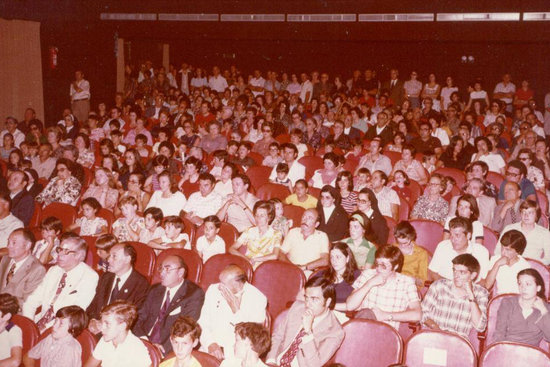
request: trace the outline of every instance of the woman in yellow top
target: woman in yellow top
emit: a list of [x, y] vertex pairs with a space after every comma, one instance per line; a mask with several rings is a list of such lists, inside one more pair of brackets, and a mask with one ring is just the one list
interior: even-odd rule
[[404, 256], [404, 262], [401, 273], [413, 277], [418, 288], [422, 288], [428, 277], [429, 254], [425, 249], [415, 243], [416, 237], [416, 232], [413, 226], [407, 221], [401, 221], [396, 227], [394, 231], [394, 236], [397, 242], [393, 245], [400, 249]]

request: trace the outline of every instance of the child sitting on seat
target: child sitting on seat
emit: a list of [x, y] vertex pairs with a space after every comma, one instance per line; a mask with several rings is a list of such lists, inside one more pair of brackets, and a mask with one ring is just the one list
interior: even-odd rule
[[163, 214], [162, 210], [156, 207], [150, 207], [145, 210], [144, 215], [144, 220], [145, 226], [140, 232], [139, 238], [139, 242], [146, 244], [153, 240], [159, 239], [165, 236], [165, 232], [161, 225], [163, 218]]
[[81, 208], [83, 216], [76, 219], [75, 223], [74, 223], [67, 228], [67, 231], [74, 231], [80, 228], [80, 236], [97, 236], [108, 233], [108, 222], [103, 218], [96, 216], [101, 208], [100, 203], [93, 197], [89, 197], [81, 201]]
[[56, 264], [57, 260], [57, 254], [56, 249], [60, 243], [59, 236], [63, 229], [62, 221], [56, 217], [51, 216], [44, 219], [41, 224], [41, 229], [42, 239], [36, 242], [32, 254], [37, 259], [43, 264]]
[[115, 236], [108, 234], [104, 234], [97, 238], [95, 245], [97, 256], [100, 258], [96, 267], [96, 270], [103, 272], [107, 272], [109, 267], [108, 261], [109, 253], [110, 249], [117, 243]]
[[226, 253], [226, 245], [224, 240], [218, 235], [221, 225], [220, 219], [214, 215], [205, 217], [204, 222], [204, 234], [197, 239], [196, 248], [204, 263], [211, 257], [217, 254], [222, 254]]
[[[183, 233], [185, 226], [181, 217], [177, 216], [167, 216], [164, 220], [164, 227], [165, 235], [158, 239], [153, 240], [148, 243], [149, 246], [156, 250], [162, 250], [170, 248], [178, 248], [191, 249], [191, 247], [187, 233]], [[154, 252], [158, 253], [161, 251], [156, 251]]]

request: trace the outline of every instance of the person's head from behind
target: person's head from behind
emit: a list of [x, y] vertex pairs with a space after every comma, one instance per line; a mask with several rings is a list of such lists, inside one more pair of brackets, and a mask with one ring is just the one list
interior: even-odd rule
[[306, 282], [305, 287], [305, 303], [306, 309], [312, 312], [313, 316], [317, 317], [334, 308], [336, 301], [336, 297], [334, 285], [327, 279], [323, 277], [313, 277]]
[[400, 273], [404, 262], [404, 258], [403, 254], [399, 248], [394, 246], [383, 246], [376, 251], [375, 257], [375, 261], [374, 265], [377, 273], [385, 277], [389, 277], [392, 273], [396, 272]]
[[[0, 319], [6, 322], [9, 322], [13, 316], [19, 312], [20, 306], [17, 298], [7, 293], [2, 293], [0, 296]], [[5, 330], [0, 330], [1, 332]]]
[[541, 298], [544, 302], [546, 299], [546, 293], [544, 280], [538, 271], [532, 268], [528, 268], [520, 271], [517, 275], [518, 287], [520, 296], [523, 300], [530, 301], [534, 300], [537, 297]]
[[137, 307], [133, 304], [127, 301], [121, 300], [117, 300], [102, 309], [100, 316], [102, 338], [107, 342], [115, 342], [118, 344], [123, 341], [129, 330], [130, 330], [137, 318]]
[[80, 306], [72, 305], [61, 308], [56, 312], [55, 319], [52, 330], [52, 337], [57, 340], [60, 340], [70, 335], [74, 338], [77, 338], [86, 327], [88, 323], [88, 318], [85, 311]]
[[170, 334], [170, 341], [177, 360], [186, 360], [191, 354], [194, 348], [198, 345], [202, 330], [200, 326], [193, 318], [186, 316], [181, 316], [173, 323]]
[[108, 259], [111, 248], [116, 244], [117, 244], [117, 240], [115, 236], [111, 234], [103, 234], [96, 239], [95, 247], [96, 247], [97, 254], [99, 258], [106, 261]]
[[185, 227], [185, 226], [181, 217], [177, 216], [167, 216], [164, 220], [164, 227], [166, 235], [169, 239], [176, 239], [183, 231]]
[[251, 353], [256, 357], [259, 357], [269, 350], [271, 340], [269, 332], [262, 324], [250, 322], [240, 322], [235, 327], [235, 344], [234, 349], [235, 357], [245, 362]]
[[457, 288], [461, 288], [465, 287], [467, 283], [475, 281], [479, 274], [480, 270], [480, 265], [477, 259], [472, 255], [467, 253], [456, 256], [452, 261], [453, 271], [453, 280], [454, 284]]
[[204, 218], [204, 234], [205, 238], [209, 241], [213, 241], [218, 233], [219, 233], [221, 225], [221, 220], [215, 215], [211, 215]]
[[174, 255], [170, 255], [165, 258], [159, 266], [157, 271], [160, 275], [161, 280], [161, 284], [166, 287], [171, 288], [183, 282], [187, 273], [187, 267], [184, 261], [180, 256]]
[[500, 239], [501, 247], [501, 255], [507, 259], [507, 264], [510, 265], [513, 260], [517, 259], [518, 256], [523, 254], [527, 244], [527, 240], [523, 233], [517, 230], [513, 229], [506, 232], [502, 235]]

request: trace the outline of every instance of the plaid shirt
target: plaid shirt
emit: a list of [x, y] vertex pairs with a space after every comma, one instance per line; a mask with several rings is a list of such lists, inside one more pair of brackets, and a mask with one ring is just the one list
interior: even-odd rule
[[[418, 302], [420, 301], [414, 279], [408, 276], [396, 272], [392, 277], [388, 279], [384, 285], [373, 287], [363, 300], [360, 309], [368, 308], [371, 309], [376, 307], [385, 312], [401, 312], [406, 310], [412, 302]], [[377, 274], [375, 269], [368, 269], [363, 271], [354, 283], [352, 288], [357, 289], [361, 287], [370, 279]], [[399, 322], [395, 321], [384, 321], [399, 330]]]
[[477, 284], [472, 284], [475, 301], [478, 305], [481, 312], [481, 318], [478, 325], [473, 325], [471, 318], [471, 307], [467, 298], [459, 298], [453, 292], [453, 280], [442, 279], [433, 283], [430, 287], [422, 302], [422, 324], [428, 319], [433, 320], [443, 330], [454, 332], [460, 334], [467, 339], [472, 327], [481, 332], [485, 329], [487, 321], [487, 307], [489, 296], [488, 290]]

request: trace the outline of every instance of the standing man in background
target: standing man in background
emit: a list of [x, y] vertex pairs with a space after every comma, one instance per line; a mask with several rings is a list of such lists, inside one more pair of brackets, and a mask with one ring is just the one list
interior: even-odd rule
[[73, 81], [70, 87], [71, 108], [73, 113], [73, 115], [77, 117], [78, 121], [83, 122], [87, 120], [89, 114], [90, 108], [90, 85], [88, 81], [84, 79], [84, 73], [78, 69], [75, 73], [75, 81]]

